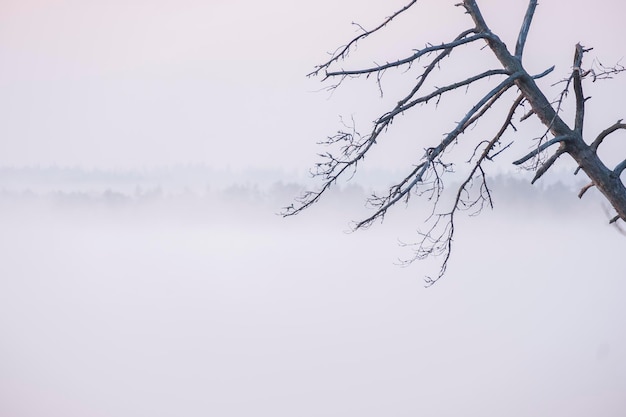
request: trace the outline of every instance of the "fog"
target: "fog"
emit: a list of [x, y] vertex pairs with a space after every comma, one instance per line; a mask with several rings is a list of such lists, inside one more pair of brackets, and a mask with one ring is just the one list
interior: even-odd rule
[[502, 180], [495, 211], [459, 219], [452, 260], [444, 278], [426, 290], [423, 277], [437, 268], [437, 260], [398, 267], [396, 260], [410, 254], [396, 242], [415, 238], [423, 214], [419, 210], [399, 208], [369, 230], [346, 234], [367, 190], [347, 187], [300, 217], [285, 219], [275, 215], [297, 189], [298, 185], [207, 187], [202, 191], [159, 190], [113, 187], [104, 191], [82, 183], [74, 189], [34, 191], [17, 187], [2, 192], [0, 290], [0, 414], [4, 416], [320, 416], [503, 416], [553, 415], [558, 416], [622, 416], [626, 408], [626, 344], [623, 321], [626, 316], [623, 256], [625, 237], [609, 225], [599, 199], [578, 200], [565, 188], [540, 189]]

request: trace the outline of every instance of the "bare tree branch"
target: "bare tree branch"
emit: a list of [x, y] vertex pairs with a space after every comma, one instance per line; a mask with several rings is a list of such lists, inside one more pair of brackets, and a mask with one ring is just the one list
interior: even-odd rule
[[536, 171], [535, 175], [531, 181], [531, 184], [533, 184], [545, 174], [562, 154], [565, 153], [565, 148], [562, 141], [561, 145], [554, 154], [543, 163], [539, 167]]
[[490, 70], [458, 82], [439, 88], [427, 95], [418, 98], [400, 106], [398, 106], [392, 111], [378, 119], [377, 123], [383, 123], [391, 119], [398, 114], [404, 112], [417, 104], [423, 103], [427, 103], [434, 98], [441, 96], [445, 93], [459, 88], [464, 86], [468, 86], [473, 83], [481, 79], [490, 77], [496, 75], [510, 75], [504, 70]]
[[618, 62], [615, 66], [604, 66], [601, 62], [597, 61], [595, 63], [595, 67], [589, 70], [592, 76], [592, 81], [594, 82], [598, 80], [612, 79], [614, 76], [626, 71], [626, 67], [625, 67]]
[[586, 100], [583, 94], [582, 83], [583, 72], [581, 68], [583, 55], [588, 49], [584, 49], [580, 43], [576, 45], [573, 71], [572, 75], [573, 79], [574, 90], [576, 98], [576, 106], [575, 125], [574, 129], [580, 134], [582, 135], [585, 109], [585, 102]]
[[414, 5], [418, 0], [411, 0], [408, 4], [387, 18], [378, 26], [372, 30], [366, 31], [354, 38], [346, 45], [333, 54], [331, 58], [326, 62], [315, 67], [315, 70], [308, 74], [307, 76], [316, 76], [320, 72], [339, 60], [345, 59], [349, 53], [352, 47], [356, 46], [357, 42], [373, 34], [388, 25], [391, 21]]
[[[440, 62], [450, 54], [453, 48], [449, 48], [442, 51], [427, 65], [423, 73], [418, 77], [418, 81], [409, 94], [399, 101], [396, 106], [392, 111], [385, 114], [381, 118], [385, 116], [395, 112], [397, 115], [397, 109], [405, 105], [408, 101], [412, 99], [422, 87], [430, 74], [440, 63]], [[472, 30], [468, 30], [463, 32], [457, 36], [456, 40], [462, 39], [470, 33], [472, 33]], [[379, 119], [378, 123], [385, 123]], [[389, 119], [390, 122], [393, 119]]]
[[537, 4], [537, 0], [530, 0], [522, 25], [519, 32], [518, 38], [516, 43], [515, 56], [521, 60], [523, 53], [524, 48], [532, 20], [534, 15]]
[[[452, 49], [458, 45], [452, 42], [429, 65], [410, 94], [398, 103], [394, 109], [376, 121], [371, 133], [360, 141], [355, 141], [355, 132], [345, 132], [341, 131], [336, 135], [327, 139], [324, 143], [331, 144], [342, 142], [346, 142], [350, 145], [344, 147], [339, 158], [334, 157], [330, 152], [320, 155], [327, 161], [316, 165], [316, 169], [312, 175], [324, 177], [324, 184], [319, 191], [307, 191], [295, 201], [301, 204], [297, 207], [293, 205], [285, 208], [285, 215], [289, 216], [297, 214], [318, 201], [325, 192], [350, 168], [355, 168], [357, 163], [362, 159], [375, 143], [380, 134], [388, 127], [394, 116], [407, 110], [416, 104], [428, 101], [447, 92], [466, 86], [481, 79], [495, 75], [507, 75], [506, 70], [491, 70], [457, 83], [437, 89], [430, 94], [419, 98], [412, 102], [408, 102], [422, 86], [427, 76], [441, 59], [448, 55]], [[515, 80], [515, 76], [509, 76], [504, 82], [479, 102], [470, 112], [450, 135], [436, 149], [432, 157], [436, 157], [471, 123], [467, 123], [475, 113], [484, 106], [484, 112], [492, 105], [485, 106], [493, 97], [501, 94], [512, 85]], [[380, 209], [372, 216], [364, 221], [357, 223], [356, 228], [363, 227], [375, 219], [384, 215], [387, 209], [383, 209], [391, 200], [393, 205], [422, 179], [410, 182], [410, 188], [404, 192], [396, 199], [392, 198], [380, 205]], [[472, 31], [465, 31], [458, 36], [457, 40], [461, 39]], [[507, 88], [501, 88], [504, 84]]]
[[593, 182], [590, 182], [581, 189], [578, 195], [578, 197], [579, 199], [583, 197], [583, 196], [588, 190], [594, 186]]
[[[428, 47], [418, 50], [412, 55], [403, 59], [381, 65], [378, 65], [370, 68], [354, 70], [341, 70], [326, 73], [326, 77], [346, 76], [363, 75], [383, 71], [387, 69], [397, 67], [411, 63], [423, 56], [433, 52], [451, 49], [466, 44], [485, 38], [483, 34], [478, 34], [466, 38], [465, 37], [458, 39], [452, 42]], [[471, 29], [463, 33], [472, 33]]]
[[388, 209], [402, 199], [418, 185], [424, 181], [424, 177], [426, 173], [431, 172], [435, 162], [447, 148], [451, 144], [462, 134], [467, 127], [468, 120], [483, 107], [489, 108], [488, 104], [492, 97], [509, 88], [513, 85], [517, 74], [510, 76], [487, 94], [475, 105], [472, 108], [450, 133], [448, 133], [438, 146], [427, 149], [423, 158], [423, 162], [417, 165], [417, 168], [413, 172], [413, 179], [409, 182], [406, 177], [399, 185], [392, 187], [390, 193], [385, 197], [373, 199], [377, 208], [372, 215], [356, 224], [355, 229], [358, 229], [367, 226], [377, 219], [385, 215]]
[[552, 139], [542, 144], [536, 149], [519, 159], [513, 162], [514, 165], [518, 165], [522, 164], [527, 161], [533, 157], [538, 155], [549, 147], [553, 145], [570, 139], [570, 136], [560, 136]]
[[[462, 207], [467, 208], [471, 208], [479, 204], [477, 212], [481, 211], [485, 202], [488, 202], [489, 206], [493, 209], [493, 202], [489, 188], [487, 185], [486, 176], [481, 164], [489, 158], [489, 154], [497, 143], [501, 140], [502, 136], [510, 126], [512, 126], [511, 122], [516, 110], [524, 99], [521, 94], [514, 102], [509, 111], [500, 129], [492, 139], [487, 143], [478, 159], [464, 181], [457, 190], [451, 210], [447, 213], [440, 215], [438, 221], [448, 216], [448, 222], [441, 236], [445, 236], [445, 241], [434, 240], [429, 243], [443, 250], [444, 258], [441, 264], [439, 272], [436, 278], [427, 277], [426, 282], [427, 286], [433, 285], [437, 281], [444, 276], [451, 255], [453, 239], [455, 230], [454, 217], [457, 211]], [[467, 192], [467, 188], [472, 181], [473, 183], [477, 170], [480, 174], [481, 187], [477, 197], [472, 200], [464, 200], [463, 195]]]
[[552, 66], [541, 73], [532, 77], [534, 79], [539, 79], [544, 77], [550, 73], [555, 69], [555, 67], [554, 65]]
[[600, 133], [592, 143], [590, 146], [592, 150], [596, 151], [605, 138], [612, 133], [620, 129], [626, 129], [626, 124], [622, 123], [622, 118], [614, 124]]
[[[425, 278], [428, 287], [444, 275], [450, 258], [455, 230], [455, 219], [459, 210], [468, 210], [477, 215], [485, 205], [494, 206], [484, 165], [513, 144], [501, 145], [505, 134], [510, 129], [517, 131], [512, 119], [518, 108], [523, 107], [524, 113], [518, 121], [522, 122], [534, 115], [543, 126], [541, 135], [536, 137], [534, 149], [512, 163], [520, 166], [533, 158], [534, 183], [553, 167], [558, 158], [567, 154], [591, 180], [579, 193], [580, 198], [592, 187], [596, 187], [618, 213], [612, 222], [620, 218], [626, 221], [626, 187], [619, 177], [626, 169], [626, 159], [611, 170], [602, 162], [596, 151], [607, 135], [626, 127], [620, 120], [600, 133], [590, 145], [584, 140], [585, 106], [583, 83], [586, 79], [596, 80], [607, 79], [626, 71], [620, 64], [609, 68], [596, 60], [589, 70], [583, 70], [583, 55], [590, 50], [576, 44], [572, 70], [567, 78], [551, 87], [559, 85], [555, 99], [550, 101], [535, 81], [554, 71], [554, 65], [537, 75], [532, 75], [523, 67], [522, 58], [538, 1], [529, 0], [513, 54], [502, 40], [488, 27], [476, 0], [464, 0], [456, 6], [462, 6], [473, 21], [474, 27], [464, 31], [451, 41], [416, 49], [411, 56], [365, 68], [350, 69], [338, 68], [340, 61], [345, 60], [356, 43], [383, 28], [399, 15], [415, 4], [413, 0], [371, 31], [364, 31], [345, 46], [338, 49], [327, 62], [317, 66], [308, 76], [324, 74], [323, 79], [335, 78], [334, 89], [347, 79], [374, 75], [381, 91], [380, 81], [386, 70], [403, 66], [410, 68], [419, 60], [429, 57], [422, 72], [392, 108], [374, 120], [368, 134], [360, 135], [353, 122], [322, 142], [333, 149], [320, 155], [322, 161], [316, 164], [312, 176], [321, 178], [322, 186], [316, 191], [308, 191], [295, 201], [300, 205], [287, 207], [283, 214], [289, 216], [298, 213], [316, 202], [338, 179], [354, 175], [359, 164], [383, 135], [396, 117], [405, 116], [420, 104], [435, 102], [448, 93], [488, 82], [500, 75], [506, 76], [478, 100], [440, 141], [424, 145], [424, 153], [398, 182], [381, 195], [373, 194], [367, 201], [373, 211], [369, 216], [355, 224], [354, 229], [366, 228], [378, 219], [382, 219], [391, 208], [401, 202], [408, 203], [411, 196], [423, 196], [432, 207], [425, 231], [419, 232], [419, 240], [411, 245], [415, 256], [406, 263], [432, 256], [443, 257], [437, 276]], [[502, 67], [447, 82], [443, 87], [434, 87], [431, 91], [421, 92], [425, 84], [455, 48], [472, 45], [482, 38]], [[453, 168], [455, 145], [462, 137], [470, 141], [473, 152], [467, 161], [471, 166], [469, 173], [454, 192], [451, 207], [439, 213], [438, 207], [444, 200], [444, 184]], [[506, 97], [511, 87], [516, 87], [519, 92], [513, 101], [499, 129], [488, 141], [465, 133]], [[574, 91], [575, 117], [571, 126], [562, 118], [562, 110], [571, 99], [568, 95], [572, 86]], [[545, 160], [545, 152], [556, 143], [560, 146]]]

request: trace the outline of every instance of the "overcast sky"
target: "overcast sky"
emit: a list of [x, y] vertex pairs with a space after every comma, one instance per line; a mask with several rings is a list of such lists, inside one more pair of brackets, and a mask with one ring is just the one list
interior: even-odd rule
[[[0, 3], [0, 165], [54, 165], [107, 168], [138, 168], [175, 164], [202, 163], [216, 167], [306, 169], [314, 159], [316, 141], [337, 130], [339, 114], [348, 115], [359, 112], [377, 100], [377, 91], [371, 83], [347, 87], [329, 100], [328, 94], [313, 92], [322, 87], [317, 79], [309, 80], [304, 75], [326, 57], [325, 53], [344, 43], [354, 34], [353, 20], [368, 28], [406, 3], [398, 0], [367, 4], [356, 0], [301, 2], [282, 0], [257, 1], [135, 0], [5, 0]], [[576, 41], [597, 47], [590, 57], [600, 57], [609, 64], [626, 55], [624, 26], [618, 20], [626, 11], [626, 5], [620, 0], [599, 0], [593, 3], [578, 1], [559, 2], [546, 0], [539, 6], [527, 49], [529, 67], [539, 72], [556, 62], [555, 81], [566, 73]], [[453, 1], [424, 1], [393, 30], [355, 58], [361, 63], [405, 55], [411, 48], [447, 40], [472, 24]], [[506, 2], [484, 0], [479, 2], [493, 29], [502, 33], [505, 39], [513, 40], [527, 1], [518, 0]], [[626, 97], [626, 76], [610, 84], [610, 96], [601, 96], [604, 103], [588, 114], [591, 126], [600, 129], [626, 115], [621, 97]], [[390, 155], [375, 163], [388, 168], [399, 162]], [[452, 116], [436, 131], [443, 133], [456, 118]], [[393, 134], [409, 136], [400, 129]]]
[[[221, 206], [203, 180], [201, 199], [190, 193], [162, 197], [163, 170], [142, 190], [141, 177], [113, 176], [86, 176], [108, 191], [90, 194], [84, 189], [50, 193], [38, 200], [32, 193], [0, 193], [0, 254], [0, 415], [34, 416], [381, 416], [624, 415], [626, 384], [623, 236], [607, 225], [609, 212], [579, 204], [568, 210], [554, 198], [542, 206], [511, 187], [496, 196], [496, 212], [457, 219], [453, 254], [445, 279], [425, 292], [422, 279], [440, 259], [414, 263], [410, 268], [398, 268], [392, 261], [409, 256], [396, 242], [414, 242], [423, 217], [418, 211], [397, 209], [384, 223], [363, 233], [342, 233], [356, 216], [349, 191], [325, 201], [311, 213], [284, 221], [274, 214], [291, 196], [271, 207], [235, 197], [255, 197], [256, 187], [232, 187], [232, 205]], [[374, 82], [352, 83], [330, 97], [305, 75], [332, 50], [355, 35], [352, 20], [370, 28], [409, 0], [316, 0], [0, 0], [0, 166], [74, 166], [112, 170], [194, 163], [217, 167], [305, 170], [315, 159], [316, 141], [337, 130], [339, 113], [366, 122], [397, 99], [398, 85], [390, 73], [382, 102]], [[548, 86], [568, 73], [576, 41], [596, 48], [588, 55], [611, 65], [626, 55], [625, 1], [542, 0], [526, 48], [528, 70], [536, 74], [556, 63], [556, 71], [542, 84]], [[410, 14], [352, 55], [356, 65], [407, 55], [414, 48], [451, 39], [472, 24], [452, 0], [423, 0]], [[466, 100], [444, 101], [437, 112], [423, 111], [424, 125], [395, 122], [383, 151], [366, 161], [369, 166], [398, 170], [423, 151], [422, 136], [436, 139], [461, 117]], [[585, 129], [590, 136], [626, 115], [626, 73], [620, 79], [584, 87], [590, 96]], [[478, 0], [488, 21], [509, 45], [514, 42], [527, 0]], [[461, 52], [447, 63], [447, 82], [491, 61], [486, 49], [467, 62]], [[618, 136], [604, 146], [617, 161], [626, 156], [626, 141]], [[125, 177], [133, 185], [127, 195], [118, 192]]]

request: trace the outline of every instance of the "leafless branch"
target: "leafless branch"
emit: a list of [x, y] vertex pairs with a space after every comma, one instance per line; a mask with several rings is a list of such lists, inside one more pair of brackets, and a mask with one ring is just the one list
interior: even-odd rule
[[622, 118], [614, 124], [600, 133], [592, 143], [589, 147], [596, 152], [598, 148], [607, 136], [616, 131], [620, 129], [626, 129], [626, 124], [622, 123]]
[[555, 144], [568, 140], [570, 136], [560, 136], [552, 139], [542, 144], [534, 150], [529, 153], [521, 158], [513, 162], [514, 165], [518, 165], [522, 164], [527, 161], [533, 157], [538, 155], [549, 147]]
[[[392, 111], [389, 112], [382, 116], [381, 119], [386, 116], [392, 113], [399, 114], [397, 110], [403, 106], [418, 93], [431, 73], [440, 63], [445, 58], [450, 54], [453, 48], [449, 48], [441, 51], [436, 56], [425, 68], [424, 72], [418, 77], [418, 81], [409, 94], [399, 101]], [[463, 32], [457, 36], [456, 40], [462, 39], [470, 33], [472, 33], [472, 30], [468, 30]], [[386, 123], [388, 122], [378, 119], [378, 123]], [[393, 120], [390, 117], [389, 121]]]
[[582, 135], [585, 110], [585, 99], [582, 88], [582, 78], [585, 77], [581, 68], [582, 64], [583, 54], [590, 49], [584, 49], [579, 42], [576, 46], [573, 70], [572, 74], [574, 90], [576, 98], [575, 130]]
[[563, 146], [563, 142], [561, 142], [561, 145], [554, 154], [543, 163], [539, 167], [536, 171], [535, 175], [531, 181], [531, 184], [533, 184], [545, 174], [552, 166], [556, 161], [565, 151], [565, 147]]
[[[434, 278], [426, 276], [426, 286], [432, 285], [445, 274], [451, 254], [455, 225], [454, 221], [456, 212], [460, 209], [467, 209], [476, 208], [476, 212], [480, 212], [486, 201], [493, 208], [493, 203], [482, 164], [489, 156], [494, 147], [501, 139], [505, 131], [512, 126], [511, 122], [515, 111], [524, 98], [519, 95], [510, 109], [501, 128], [496, 134], [486, 145], [466, 179], [458, 188], [452, 207], [447, 213], [439, 214], [434, 214], [435, 220], [429, 229], [425, 232], [420, 232], [422, 239], [418, 243], [404, 246], [414, 246], [414, 258], [403, 261], [405, 265], [417, 260], [433, 255], [443, 256], [438, 275]], [[403, 194], [397, 193], [395, 199], [385, 199], [385, 204], [381, 209], [383, 214], [400, 199], [409, 193], [419, 182], [415, 182], [400, 190]], [[464, 195], [469, 195], [467, 190], [469, 185], [474, 182], [477, 171], [481, 182], [477, 198], [464, 198]], [[491, 99], [507, 89], [506, 84], [501, 84], [501, 88], [498, 92], [493, 90], [479, 102], [484, 107], [489, 105]], [[360, 223], [367, 224], [381, 215], [380, 211]], [[469, 113], [457, 126], [467, 126], [467, 121], [472, 118]], [[438, 155], [433, 148], [427, 152], [428, 158]], [[426, 164], [420, 169], [420, 175], [424, 175]], [[435, 206], [438, 201], [438, 193], [435, 199]], [[396, 187], [391, 191], [399, 191]], [[476, 105], [474, 113], [478, 112]]]
[[[499, 142], [503, 135], [510, 126], [515, 130], [515, 128], [512, 123], [512, 120], [516, 110], [522, 103], [525, 99], [523, 95], [520, 94], [514, 102], [510, 108], [505, 120], [500, 129], [490, 143], [488, 147], [489, 151], [492, 149], [495, 144]], [[485, 154], [485, 158], [490, 159], [496, 155], [489, 156], [489, 153]]]
[[[579, 198], [594, 186], [606, 197], [618, 214], [612, 222], [619, 218], [626, 220], [626, 188], [619, 178], [626, 169], [626, 159], [610, 171], [595, 152], [607, 136], [626, 127], [620, 120], [600, 133], [589, 146], [583, 138], [586, 99], [583, 93], [583, 82], [591, 77], [593, 81], [612, 77], [626, 70], [622, 65], [608, 67], [596, 61], [588, 71], [582, 68], [584, 53], [590, 50], [576, 44], [572, 70], [568, 77], [553, 86], [564, 85], [551, 102], [535, 82], [555, 70], [553, 66], [534, 77], [523, 67], [522, 58], [538, 0], [529, 0], [513, 54], [506, 45], [488, 26], [475, 0], [464, 0], [456, 6], [463, 6], [474, 22], [474, 27], [462, 32], [453, 41], [436, 45], [428, 44], [403, 58], [365, 68], [349, 69], [337, 68], [358, 42], [383, 28], [399, 15], [415, 4], [414, 0], [370, 31], [365, 30], [346, 45], [338, 49], [327, 62], [317, 66], [308, 76], [324, 74], [324, 81], [332, 77], [335, 84], [329, 88], [334, 89], [346, 79], [374, 76], [382, 95], [381, 78], [388, 69], [404, 67], [409, 71], [415, 62], [428, 59], [423, 71], [412, 84], [412, 88], [389, 110], [374, 120], [368, 134], [360, 135], [353, 123], [323, 141], [333, 149], [321, 155], [322, 161], [315, 165], [312, 175], [321, 178], [322, 184], [318, 191], [308, 191], [297, 200], [299, 207], [291, 206], [284, 211], [285, 216], [296, 214], [314, 203], [340, 178], [349, 177], [395, 119], [422, 104], [436, 102], [449, 93], [502, 75], [506, 76], [467, 111], [462, 119], [436, 145], [425, 148], [424, 153], [398, 182], [381, 195], [373, 194], [367, 201], [374, 210], [371, 215], [355, 224], [354, 229], [364, 228], [386, 215], [387, 211], [400, 202], [408, 202], [412, 195], [427, 198], [433, 207], [424, 232], [419, 232], [420, 239], [410, 246], [414, 248], [414, 258], [404, 263], [432, 256], [442, 256], [439, 273], [435, 278], [426, 278], [427, 287], [444, 275], [450, 258], [455, 230], [455, 216], [459, 210], [471, 210], [470, 215], [480, 212], [486, 204], [493, 205], [484, 165], [511, 145], [502, 146], [503, 138], [508, 129], [517, 130], [512, 120], [518, 108], [524, 108], [520, 123], [534, 115], [543, 124], [543, 133], [535, 139], [534, 149], [513, 163], [520, 166], [533, 158], [534, 182], [543, 176], [563, 154], [569, 154], [589, 178], [591, 182], [580, 191]], [[514, 85], [519, 91], [500, 128], [490, 140], [477, 139], [468, 162], [472, 165], [469, 174], [455, 191], [452, 206], [440, 213], [438, 206], [443, 202], [444, 180], [452, 170], [452, 160], [447, 159], [460, 137], [484, 116]], [[425, 83], [454, 49], [473, 43], [482, 38], [502, 66], [422, 92]], [[560, 116], [573, 86], [576, 111], [572, 127]], [[549, 158], [545, 159], [545, 152], [555, 144], [560, 145]]]
[[531, 78], [535, 79], [539, 79], [544, 77], [552, 72], [555, 68], [554, 64], [553, 66], [552, 66], [541, 73], [536, 75]]
[[590, 182], [581, 189], [578, 195], [578, 197], [579, 199], [583, 197], [583, 196], [588, 190], [594, 186], [593, 182]]
[[[493, 202], [490, 189], [487, 185], [486, 175], [483, 169], [482, 164], [486, 159], [490, 159], [489, 154], [497, 143], [501, 140], [502, 136], [511, 125], [512, 119], [516, 110], [524, 98], [520, 95], [514, 102], [509, 111], [500, 129], [492, 139], [487, 143], [478, 159], [475, 162], [470, 172], [464, 181], [457, 190], [453, 204], [449, 212], [439, 215], [437, 223], [447, 217], [447, 223], [440, 237], [444, 237], [445, 241], [440, 241], [436, 239], [430, 240], [429, 245], [437, 247], [444, 254], [444, 258], [441, 264], [437, 278], [427, 277], [426, 282], [427, 286], [432, 285], [444, 275], [451, 255], [453, 238], [455, 229], [454, 218], [457, 211], [462, 208], [469, 209], [478, 206], [476, 213], [482, 211], [483, 206], [486, 202], [493, 209]], [[481, 184], [477, 197], [473, 199], [464, 199], [463, 195], [468, 194], [467, 190], [469, 185], [474, 181], [478, 171]], [[418, 248], [423, 252], [429, 252], [431, 248], [422, 248], [423, 245]], [[426, 240], [421, 242], [425, 244]]]
[[[418, 50], [411, 56], [392, 62], [364, 69], [350, 70], [342, 70], [329, 72], [325, 73], [327, 78], [339, 76], [354, 76], [363, 75], [380, 72], [387, 69], [409, 64], [423, 56], [438, 51], [447, 50], [485, 38], [483, 34], [476, 34], [476, 35], [461, 38], [449, 43], [444, 43], [439, 45], [431, 46]], [[474, 29], [471, 29], [463, 33], [472, 33]]]
[[322, 64], [315, 67], [315, 70], [306, 75], [309, 76], [315, 76], [319, 74], [319, 72], [327, 68], [339, 60], [345, 59], [349, 53], [352, 47], [356, 46], [359, 41], [369, 36], [382, 29], [398, 16], [413, 6], [418, 0], [411, 0], [408, 4], [385, 19], [380, 25], [369, 31], [365, 31], [353, 39], [347, 44], [336, 51], [329, 60]]
[[532, 20], [534, 15], [537, 4], [537, 0], [530, 0], [522, 25], [520, 29], [516, 45], [515, 54], [516, 57], [521, 60], [523, 53], [524, 48]]
[[446, 136], [439, 145], [432, 150], [438, 155], [448, 146], [468, 127], [468, 123], [479, 110], [485, 106], [490, 107], [490, 100], [495, 96], [513, 86], [516, 80], [521, 75], [515, 72], [484, 96], [478, 103], [474, 105], [461, 121], [457, 123], [456, 128]]
[[468, 86], [473, 83], [479, 80], [496, 75], [509, 75], [505, 70], [489, 70], [477, 75], [455, 83], [439, 88], [427, 95], [420, 97], [405, 104], [399, 105], [390, 112], [384, 115], [376, 123], [383, 123], [390, 120], [398, 114], [404, 112], [414, 106], [421, 103], [427, 103], [434, 98], [441, 96], [446, 93], [464, 86]]
[[618, 62], [615, 66], [606, 66], [598, 61], [594, 61], [594, 65], [590, 72], [592, 76], [592, 82], [599, 80], [612, 79], [614, 76], [626, 71], [626, 67], [625, 67]]
[[[484, 78], [495, 75], [507, 75], [505, 70], [491, 70], [457, 83], [437, 89], [430, 94], [409, 102], [422, 86], [427, 76], [439, 61], [449, 54], [456, 44], [443, 49], [440, 53], [426, 69], [409, 95], [399, 102], [394, 109], [375, 122], [371, 133], [367, 136], [359, 136], [354, 132], [345, 132], [341, 131], [336, 135], [327, 139], [324, 143], [329, 145], [344, 141], [349, 145], [342, 147], [340, 156], [336, 157], [329, 152], [320, 155], [325, 161], [317, 164], [312, 176], [321, 176], [324, 180], [324, 185], [317, 191], [307, 191], [295, 201], [301, 204], [297, 207], [292, 205], [284, 209], [284, 216], [295, 215], [318, 201], [325, 192], [350, 168], [355, 169], [358, 162], [362, 159], [375, 143], [377, 139], [392, 121], [394, 116], [407, 110], [420, 102], [426, 102], [449, 91], [465, 86]], [[483, 112], [491, 106], [493, 98], [501, 94], [512, 85], [519, 74], [515, 74], [510, 76], [475, 106], [457, 127], [438, 147], [434, 148], [433, 158], [437, 158], [441, 152], [467, 128], [469, 122], [477, 111], [484, 107]], [[370, 223], [375, 219], [384, 215], [388, 207], [400, 199], [424, 178], [415, 178], [409, 184], [409, 189], [378, 204], [379, 208], [373, 216], [357, 224], [356, 228], [362, 227]], [[456, 38], [461, 39], [472, 31], [465, 31]]]
[[[619, 119], [616, 123], [612, 125], [608, 128], [602, 131], [590, 145], [589, 147], [593, 152], [597, 152], [597, 150], [607, 136], [616, 131], [622, 129], [626, 129], [626, 124], [621, 123], [623, 119]], [[574, 172], [574, 175], [578, 174], [582, 166], [578, 166]]]
[[411, 181], [406, 177], [397, 185], [391, 188], [389, 194], [385, 197], [376, 197], [372, 200], [377, 209], [372, 215], [356, 224], [356, 229], [366, 226], [378, 218], [384, 216], [388, 209], [403, 198], [419, 184], [423, 182], [425, 176], [428, 172], [432, 172], [435, 163], [448, 146], [452, 143], [463, 133], [467, 126], [467, 122], [480, 110], [490, 102], [491, 98], [513, 85], [516, 75], [508, 77], [508, 78], [482, 98], [465, 116], [457, 125], [455, 129], [446, 135], [446, 136], [437, 147], [429, 148], [426, 151], [422, 161], [410, 175]]

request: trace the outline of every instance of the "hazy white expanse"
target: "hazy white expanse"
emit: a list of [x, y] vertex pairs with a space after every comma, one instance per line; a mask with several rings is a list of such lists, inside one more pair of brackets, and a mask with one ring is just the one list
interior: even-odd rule
[[[356, 177], [364, 186], [348, 186], [302, 217], [283, 220], [274, 214], [294, 196], [320, 148], [314, 144], [339, 128], [338, 115], [354, 116], [362, 130], [403, 96], [412, 74], [386, 74], [383, 100], [374, 81], [349, 83], [329, 98], [318, 81], [304, 77], [330, 51], [355, 36], [353, 21], [371, 29], [407, 0], [365, 3], [358, 0], [270, 1], [170, 0], [4, 0], [0, 2], [0, 417], [108, 417], [507, 416], [626, 416], [625, 237], [606, 225], [608, 218], [592, 192], [580, 203], [572, 190], [545, 185], [563, 177], [555, 170], [534, 188], [500, 179], [495, 212], [460, 221], [447, 276], [431, 289], [424, 289], [422, 277], [437, 271], [437, 260], [402, 269], [393, 262], [410, 254], [397, 246], [397, 240], [412, 241], [424, 215], [418, 210], [395, 209], [382, 225], [352, 235], [344, 232], [363, 210], [360, 197], [399, 177], [465, 113], [478, 89], [445, 98], [439, 106], [397, 121]], [[525, 63], [534, 74], [556, 64], [556, 70], [542, 81], [550, 99], [560, 93], [558, 81], [570, 73], [575, 43], [595, 48], [586, 58], [612, 65], [623, 58], [626, 2], [619, 0], [541, 2], [527, 43]], [[419, 5], [381, 36], [359, 46], [350, 67], [404, 57], [415, 48], [452, 39], [472, 24], [453, 1], [421, 0]], [[625, 76], [584, 86], [588, 101], [585, 134], [589, 139], [624, 116]], [[486, 19], [510, 46], [514, 44], [526, 1], [480, 0]], [[470, 58], [459, 49], [443, 69], [439, 85], [471, 76], [478, 65], [489, 65], [488, 50], [474, 51]], [[537, 135], [520, 129], [517, 144], [489, 169], [489, 174], [510, 171], [510, 162], [527, 153]], [[611, 167], [623, 159], [626, 146], [616, 133], [599, 151]], [[477, 137], [500, 127], [498, 115], [471, 132]], [[558, 161], [572, 185], [571, 162]]]
[[[121, 417], [150, 416], [467, 416], [622, 416], [626, 410], [626, 370], [624, 237], [604, 224], [606, 217], [597, 203], [578, 203], [571, 196], [547, 202], [502, 194], [496, 212], [461, 221], [447, 277], [429, 289], [422, 288], [426, 262], [399, 269], [393, 260], [407, 254], [396, 245], [397, 239], [411, 240], [420, 218], [414, 210], [398, 210], [383, 224], [364, 232], [345, 234], [351, 210], [359, 208], [358, 189], [341, 194], [302, 217], [284, 220], [274, 215], [285, 197], [258, 189], [257, 198], [244, 186], [237, 198], [218, 192], [157, 195], [148, 200], [136, 192], [100, 193], [53, 194], [4, 193], [1, 199], [0, 234], [0, 414], [4, 416]], [[563, 204], [573, 201], [580, 209], [563, 210]]]

